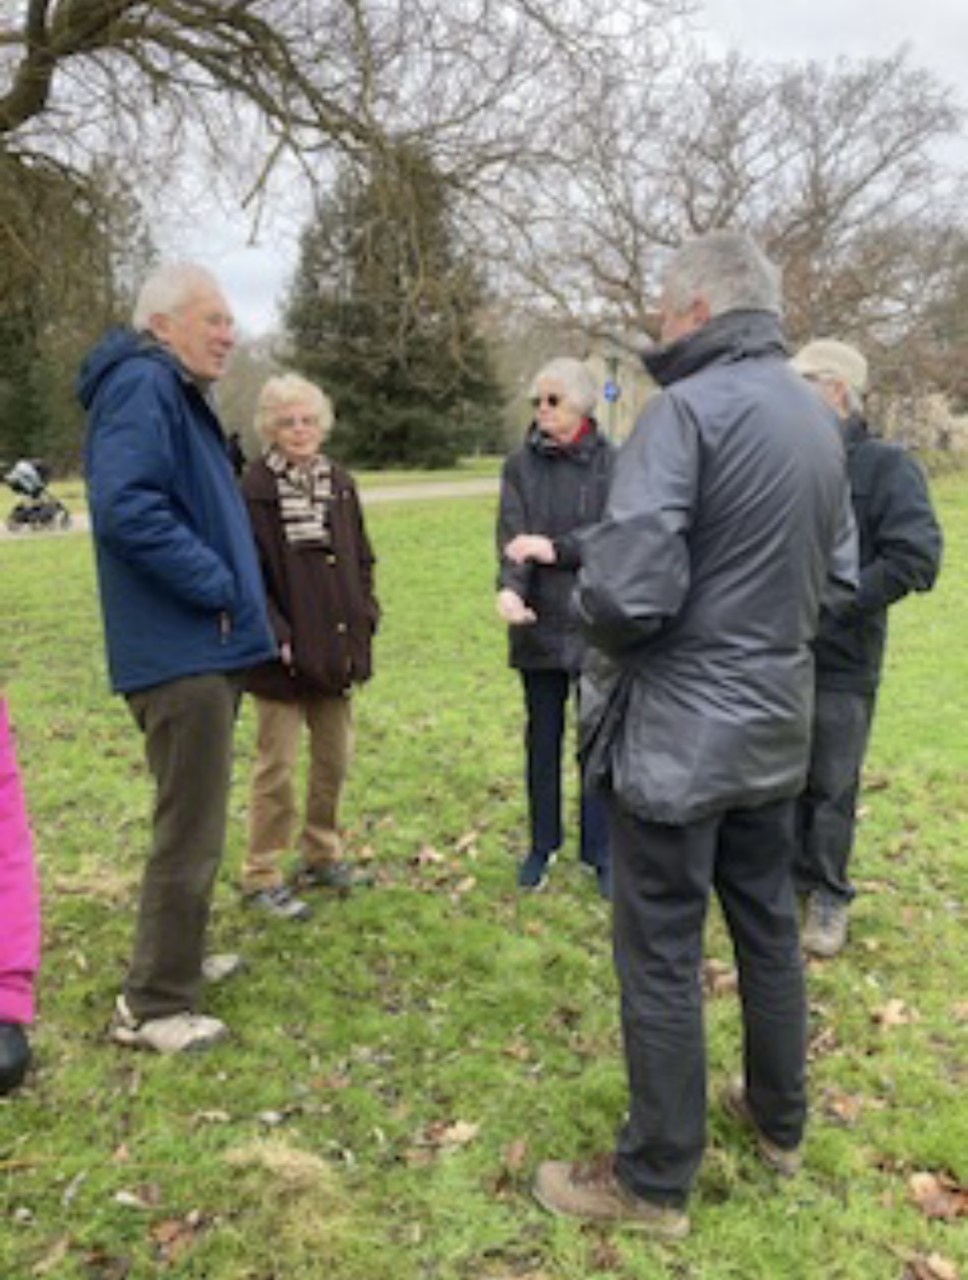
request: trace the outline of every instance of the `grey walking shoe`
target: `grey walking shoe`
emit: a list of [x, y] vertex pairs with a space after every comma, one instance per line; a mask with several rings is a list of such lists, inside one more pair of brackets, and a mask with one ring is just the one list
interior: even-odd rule
[[125, 998], [122, 994], [117, 1000], [108, 1035], [114, 1042], [126, 1047], [148, 1049], [161, 1054], [172, 1054], [207, 1049], [227, 1036], [228, 1028], [220, 1020], [186, 1011], [163, 1017], [139, 1021], [133, 1014]]
[[720, 1096], [721, 1105], [727, 1114], [753, 1135], [760, 1161], [772, 1171], [784, 1177], [793, 1177], [802, 1166], [802, 1151], [799, 1145], [791, 1149], [779, 1147], [760, 1128], [748, 1104], [742, 1079], [735, 1079], [723, 1087]]
[[833, 958], [845, 947], [848, 930], [848, 909], [846, 903], [814, 891], [807, 899], [805, 920], [801, 940], [801, 945], [805, 953], [822, 958]]
[[245, 895], [245, 901], [247, 905], [275, 918], [281, 920], [302, 922], [310, 918], [312, 912], [309, 904], [296, 896], [290, 888], [284, 884]]
[[244, 962], [241, 956], [235, 953], [215, 953], [205, 956], [202, 962], [202, 979], [209, 984], [217, 984], [225, 981], [236, 975], [244, 966]]
[[369, 870], [354, 866], [344, 861], [336, 861], [331, 863], [317, 864], [303, 864], [296, 870], [293, 880], [297, 886], [305, 888], [326, 888], [346, 892], [353, 888], [373, 884], [374, 874]]

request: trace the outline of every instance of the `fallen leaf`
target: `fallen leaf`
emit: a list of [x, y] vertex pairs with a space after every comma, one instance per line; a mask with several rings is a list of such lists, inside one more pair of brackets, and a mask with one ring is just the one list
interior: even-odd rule
[[882, 1007], [874, 1012], [872, 1016], [875, 1023], [886, 1030], [908, 1025], [919, 1021], [920, 1016], [916, 1009], [909, 1007], [903, 1000], [895, 998], [890, 1000]]
[[523, 1138], [518, 1138], [511, 1142], [505, 1149], [503, 1155], [505, 1167], [512, 1173], [519, 1171], [523, 1165], [527, 1154], [528, 1147], [527, 1140]]
[[702, 984], [707, 995], [714, 998], [735, 992], [738, 985], [738, 978], [736, 970], [732, 965], [714, 958], [709, 958], [704, 962], [702, 970]]
[[479, 832], [476, 830], [471, 830], [460, 837], [455, 845], [455, 851], [459, 854], [468, 851], [472, 851], [479, 837]]
[[908, 1185], [913, 1200], [924, 1215], [931, 1219], [949, 1220], [968, 1215], [968, 1188], [963, 1187], [947, 1175], [928, 1172], [916, 1172], [909, 1177]]
[[903, 1280], [959, 1280], [957, 1269], [953, 1263], [938, 1253], [934, 1252], [926, 1257], [916, 1255], [909, 1258]]
[[458, 881], [451, 892], [456, 896], [461, 896], [469, 892], [477, 885], [477, 879], [473, 876], [467, 876]]
[[148, 1232], [155, 1245], [162, 1260], [166, 1262], [174, 1261], [192, 1247], [203, 1227], [204, 1220], [197, 1210], [182, 1218], [164, 1220], [153, 1225]]
[[847, 1126], [853, 1126], [860, 1116], [864, 1106], [864, 1099], [856, 1095], [852, 1095], [829, 1089], [824, 1095], [823, 1106], [825, 1113], [835, 1120]]
[[427, 844], [423, 844], [411, 860], [414, 865], [419, 866], [434, 865], [442, 863], [446, 860], [442, 854], [432, 846]]
[[968, 1001], [960, 1001], [953, 1007], [952, 1014], [955, 1021], [959, 1023], [963, 1023], [968, 1022]]
[[71, 1238], [68, 1234], [57, 1240], [52, 1247], [41, 1260], [36, 1263], [32, 1270], [32, 1276], [41, 1277], [53, 1272], [59, 1273], [59, 1269], [70, 1248]]

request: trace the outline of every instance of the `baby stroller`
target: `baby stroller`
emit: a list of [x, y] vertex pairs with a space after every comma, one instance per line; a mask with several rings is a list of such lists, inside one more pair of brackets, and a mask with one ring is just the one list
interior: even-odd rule
[[3, 482], [17, 494], [22, 495], [23, 500], [17, 503], [7, 518], [7, 528], [12, 532], [58, 529], [64, 530], [71, 527], [71, 517], [66, 507], [46, 489], [50, 469], [40, 460], [20, 459], [2, 477]]

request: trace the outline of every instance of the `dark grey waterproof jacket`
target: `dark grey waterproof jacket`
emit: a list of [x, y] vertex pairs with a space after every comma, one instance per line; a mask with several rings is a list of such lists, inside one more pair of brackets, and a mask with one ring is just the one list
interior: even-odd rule
[[590, 641], [608, 660], [590, 660], [582, 698], [582, 749], [593, 781], [611, 785], [622, 805], [645, 820], [679, 826], [731, 808], [754, 807], [799, 793], [805, 780], [814, 688], [811, 647], [825, 590], [850, 591], [856, 582], [856, 543], [840, 433], [834, 418], [807, 384], [789, 368], [779, 321], [770, 313], [751, 311], [722, 314], [693, 334], [650, 355], [645, 362], [665, 390], [651, 401], [619, 455], [604, 522], [582, 536], [582, 557], [575, 602]]
[[848, 472], [859, 541], [859, 583], [857, 593], [839, 608], [823, 613], [814, 650], [818, 687], [874, 695], [878, 686], [886, 641], [888, 607], [912, 591], [925, 592], [933, 587], [940, 567], [943, 535], [933, 510], [926, 480], [917, 461], [899, 445], [873, 437], [861, 417], [852, 417], [843, 426]]
[[[615, 450], [591, 422], [592, 429], [572, 445], [556, 446], [533, 424], [523, 445], [507, 458], [503, 466], [496, 534], [499, 565], [498, 586], [515, 590], [537, 615], [534, 624], [509, 627], [509, 663], [520, 670], [555, 669], [577, 674], [582, 665], [586, 644], [570, 605], [580, 558], [578, 531], [599, 521], [603, 516]], [[557, 563], [514, 565], [503, 557], [503, 548], [520, 533], [541, 534], [553, 539]]]

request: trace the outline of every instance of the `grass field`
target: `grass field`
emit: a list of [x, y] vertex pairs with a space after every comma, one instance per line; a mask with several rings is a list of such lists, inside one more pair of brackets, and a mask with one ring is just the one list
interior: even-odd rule
[[[607, 912], [568, 846], [545, 894], [521, 897], [513, 888], [514, 858], [524, 850], [520, 698], [492, 607], [491, 500], [393, 503], [370, 512], [385, 620], [376, 651], [377, 675], [358, 700], [358, 754], [344, 809], [350, 848], [378, 870], [377, 886], [346, 899], [322, 898], [305, 926], [258, 922], [240, 905], [235, 884], [243, 837], [253, 720], [247, 707], [240, 722], [229, 851], [214, 905], [212, 948], [244, 952], [249, 971], [211, 993], [207, 1008], [231, 1024], [233, 1040], [199, 1058], [163, 1060], [110, 1047], [103, 1032], [126, 962], [150, 796], [134, 725], [106, 688], [90, 548], [85, 537], [0, 542], [0, 680], [8, 693], [35, 828], [44, 888], [45, 943], [34, 1071], [25, 1090], [0, 1105], [0, 1278], [104, 1280], [161, 1276], [214, 1280], [577, 1280], [586, 1276], [702, 1280], [968, 1280], [965, 1184], [968, 1180], [968, 964], [964, 935], [968, 760], [964, 691], [968, 685], [968, 478], [939, 477], [934, 490], [947, 534], [947, 560], [937, 591], [895, 609], [888, 666], [870, 755], [857, 860], [852, 946], [838, 962], [810, 965], [812, 1116], [803, 1175], [777, 1187], [734, 1125], [711, 1104], [707, 1155], [691, 1208], [694, 1235], [675, 1249], [550, 1219], [532, 1204], [527, 1189], [537, 1160], [607, 1150], [625, 1100]], [[739, 1029], [724, 929], [712, 915], [706, 969], [709, 1062], [713, 1087], [738, 1065]]]

